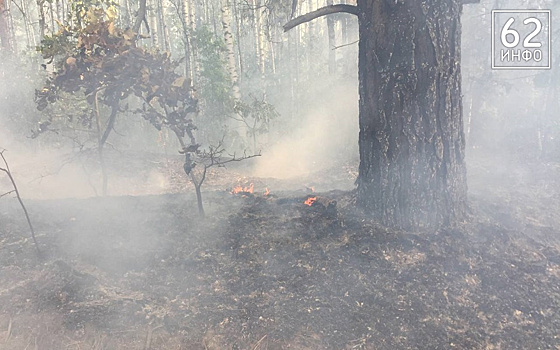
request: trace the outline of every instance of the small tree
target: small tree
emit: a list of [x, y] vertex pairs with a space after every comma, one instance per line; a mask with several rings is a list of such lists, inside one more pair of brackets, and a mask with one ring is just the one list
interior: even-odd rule
[[[198, 100], [195, 96], [191, 80], [176, 72], [181, 62], [172, 59], [168, 52], [149, 51], [137, 45], [138, 35], [131, 30], [123, 30], [115, 26], [116, 15], [111, 6], [104, 8], [95, 6], [77, 14], [80, 18], [76, 27], [62, 27], [58, 33], [46, 39], [41, 48], [44, 57], [56, 62], [56, 72], [48, 78], [46, 86], [36, 92], [37, 108], [41, 110], [54, 103], [67, 93], [83, 97], [91, 108], [90, 121], [89, 125], [95, 125], [98, 137], [98, 151], [101, 164], [104, 170], [103, 150], [119, 113], [134, 105], [133, 113], [141, 116], [159, 130], [166, 126], [174, 132], [182, 148], [180, 153], [185, 155], [184, 171], [190, 178], [196, 189], [199, 211], [204, 214], [200, 189], [206, 177], [206, 170], [210, 167], [253, 157], [244, 155], [240, 158], [233, 155], [225, 160], [222, 156], [226, 153], [221, 144], [202, 151], [194, 136], [195, 126], [193, 120], [198, 112]], [[41, 123], [37, 135], [49, 129], [52, 121], [49, 119]], [[197, 176], [194, 171], [198, 163], [202, 173]], [[102, 112], [107, 109], [109, 116], [103, 121]], [[104, 194], [106, 191], [106, 172], [104, 171]]]
[[242, 101], [237, 101], [235, 108], [235, 113], [232, 118], [244, 124], [252, 141], [253, 150], [257, 151], [257, 136], [268, 132], [271, 120], [276, 119], [279, 115], [274, 106], [265, 101], [254, 98], [251, 103], [246, 103]]

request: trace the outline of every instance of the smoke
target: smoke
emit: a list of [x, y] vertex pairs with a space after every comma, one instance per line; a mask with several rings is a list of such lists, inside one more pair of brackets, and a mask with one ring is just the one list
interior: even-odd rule
[[292, 133], [283, 136], [269, 148], [263, 151], [263, 156], [256, 161], [254, 175], [260, 177], [268, 177], [286, 179], [310, 174], [333, 166], [357, 157], [358, 135], [358, 101], [357, 85], [349, 83], [338, 83], [337, 85], [325, 86], [319, 90], [305, 102], [306, 107], [301, 116], [297, 116], [293, 122]]

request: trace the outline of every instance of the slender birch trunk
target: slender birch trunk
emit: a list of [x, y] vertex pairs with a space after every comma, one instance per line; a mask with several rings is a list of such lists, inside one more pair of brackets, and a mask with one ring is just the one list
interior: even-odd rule
[[242, 21], [239, 15], [239, 11], [238, 6], [236, 0], [233, 0], [232, 4], [236, 29], [236, 33], [237, 41], [236, 40], [238, 54], [237, 57], [238, 58], [239, 76], [243, 76], [244, 68], [242, 52], [241, 41], [241, 36], [240, 29], [242, 25]]
[[150, 25], [150, 29], [151, 33], [150, 34], [153, 47], [158, 48], [159, 48], [160, 44], [159, 35], [159, 30], [158, 25], [156, 8], [157, 8], [156, 0], [150, 0], [149, 3], [149, 9], [147, 14], [147, 18]]
[[[200, 67], [198, 62], [197, 47], [195, 40], [189, 40], [190, 44], [191, 59], [192, 79], [193, 84], [196, 86], [198, 82], [200, 74]], [[195, 0], [184, 0], [188, 2], [188, 14], [187, 23], [190, 29], [190, 33], [195, 33], [197, 29], [197, 9]], [[205, 0], [203, 5], [208, 8], [206, 0]]]
[[231, 5], [230, 0], [222, 0], [222, 25], [223, 29], [224, 41], [226, 46], [227, 60], [227, 66], [229, 75], [231, 80], [233, 92], [233, 96], [236, 102], [241, 99], [241, 95], [238, 82], [239, 78], [236, 66], [236, 61], [234, 49], [234, 42], [231, 27]]
[[54, 34], [56, 32], [55, 19], [54, 11], [52, 2], [48, 2], [48, 7], [50, 15], [51, 29], [50, 27], [51, 33], [52, 34]]
[[43, 39], [45, 35], [45, 28], [46, 24], [45, 17], [44, 4], [45, 0], [37, 0], [39, 19], [38, 18], [39, 28], [39, 41], [40, 43]]

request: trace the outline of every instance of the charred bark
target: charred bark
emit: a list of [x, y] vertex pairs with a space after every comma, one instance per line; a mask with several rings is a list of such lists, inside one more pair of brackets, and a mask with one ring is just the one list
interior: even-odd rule
[[462, 115], [460, 57], [460, 24], [461, 0], [410, 1], [358, 0], [360, 36], [359, 57], [360, 101], [359, 134], [360, 158], [357, 197], [359, 205], [381, 222], [389, 226], [405, 228], [434, 227], [451, 223], [464, 217], [466, 210], [466, 170], [464, 158], [465, 143]]

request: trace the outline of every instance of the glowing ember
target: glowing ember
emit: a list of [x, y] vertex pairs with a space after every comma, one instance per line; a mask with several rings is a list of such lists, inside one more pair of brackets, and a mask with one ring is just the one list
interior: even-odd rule
[[269, 189], [267, 188], [265, 188], [264, 196], [268, 196], [270, 193]]
[[250, 193], [252, 194], [254, 190], [254, 186], [252, 182], [249, 186], [250, 187], [246, 187], [238, 186], [232, 189], [231, 193], [233, 194], [244, 193]]
[[312, 206], [313, 204], [317, 199], [317, 197], [309, 197], [304, 203], [305, 205]]

